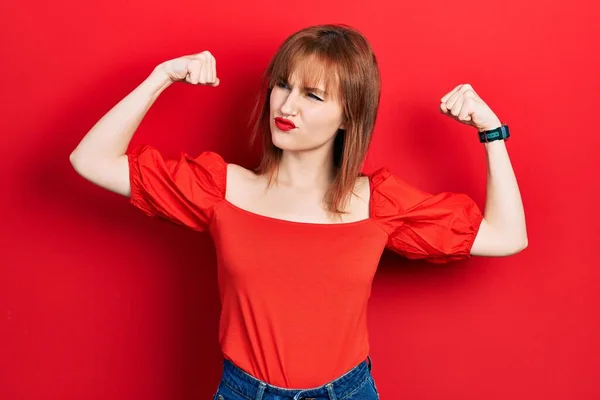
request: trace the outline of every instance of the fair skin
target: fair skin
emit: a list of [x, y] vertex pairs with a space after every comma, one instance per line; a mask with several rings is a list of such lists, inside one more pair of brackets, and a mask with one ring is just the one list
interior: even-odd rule
[[[484, 212], [484, 217], [471, 250], [471, 255], [482, 256], [509, 256], [520, 252], [528, 246], [528, 241], [524, 209], [516, 177], [512, 167], [505, 141], [499, 140], [483, 144], [486, 153], [487, 171], [486, 200]], [[501, 121], [486, 103], [475, 91], [470, 84], [462, 84], [457, 86], [440, 99], [440, 111], [445, 115], [461, 123], [475, 128], [481, 132], [501, 127]]]
[[[273, 142], [284, 150], [277, 183], [267, 189], [266, 177], [258, 176], [241, 166], [229, 164], [227, 174], [226, 200], [242, 209], [269, 217], [307, 223], [332, 223], [322, 204], [322, 199], [332, 178], [331, 170], [325, 167], [331, 165], [333, 139], [338, 128], [343, 127], [342, 107], [337, 97], [317, 96], [325, 101], [319, 101], [301, 87], [296, 76], [292, 76], [287, 84], [274, 88], [270, 100], [271, 117], [283, 116], [294, 121], [298, 131], [282, 132], [271, 126]], [[184, 82], [195, 85], [218, 86], [215, 58], [208, 51], [167, 61], [155, 68], [150, 76], [102, 117], [84, 137], [69, 158], [75, 170], [86, 179], [106, 189], [130, 197], [129, 170], [126, 150], [139, 124], [158, 96], [174, 82]], [[471, 254], [481, 256], [505, 256], [517, 253], [527, 247], [527, 237], [523, 207], [517, 183], [504, 141], [495, 141], [484, 145], [487, 162], [487, 192], [484, 219], [475, 239]], [[440, 111], [460, 122], [482, 130], [496, 128], [501, 122], [469, 84], [458, 86], [441, 99]], [[369, 187], [367, 177], [357, 179], [355, 190], [341, 223], [346, 223], [367, 219], [369, 215]]]
[[[328, 94], [321, 82], [310, 90], [303, 87], [297, 74], [293, 73], [289, 82], [282, 81], [272, 89], [270, 100], [271, 137], [274, 144], [283, 151], [279, 167], [279, 172], [274, 184], [269, 188], [267, 176], [258, 176], [243, 167], [230, 164], [228, 168], [228, 182], [226, 194], [226, 200], [248, 211], [270, 217], [298, 222], [318, 223], [344, 223], [367, 219], [369, 212], [368, 208], [369, 190], [366, 177], [361, 177], [358, 181], [345, 214], [334, 222], [325, 210], [322, 200], [334, 177], [333, 146], [337, 129], [344, 129], [342, 103], [336, 95], [336, 88], [331, 88]], [[274, 122], [275, 117], [283, 117], [293, 122], [297, 128], [287, 132], [279, 129]]]

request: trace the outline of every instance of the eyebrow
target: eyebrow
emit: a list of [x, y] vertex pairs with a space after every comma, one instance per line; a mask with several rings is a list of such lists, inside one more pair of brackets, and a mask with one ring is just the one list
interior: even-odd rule
[[303, 88], [308, 91], [315, 92], [325, 95], [328, 93], [318, 88], [308, 87]]
[[[312, 87], [304, 87], [304, 90], [321, 94], [325, 96], [327, 95], [327, 92], [321, 89]], [[281, 78], [280, 79], [280, 80], [286, 83], [291, 85], [291, 84], [287, 79]]]

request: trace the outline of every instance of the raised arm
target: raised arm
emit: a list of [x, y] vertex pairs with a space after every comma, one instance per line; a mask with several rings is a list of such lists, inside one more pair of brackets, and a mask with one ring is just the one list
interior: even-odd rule
[[[516, 177], [511, 164], [505, 142], [501, 139], [484, 144], [486, 152], [487, 166], [487, 191], [484, 218], [481, 224], [470, 253], [476, 256], [506, 256], [518, 253], [527, 247], [528, 241], [524, 209]], [[468, 83], [456, 87], [441, 99], [440, 111], [462, 123], [475, 127], [481, 132], [496, 129], [502, 125], [499, 119]]]
[[129, 197], [131, 193], [128, 160], [126, 153], [129, 143], [142, 120], [159, 95], [174, 82], [181, 81], [192, 84], [218, 86], [219, 80], [216, 75], [216, 63], [214, 57], [207, 51], [198, 54], [186, 56], [167, 61], [157, 66], [147, 78], [100, 119], [84, 137], [70, 155], [70, 161], [74, 168], [81, 176], [95, 184], [113, 192]]
[[500, 140], [484, 144], [486, 153], [487, 167], [487, 187], [484, 217], [470, 253], [476, 256], [506, 256], [518, 253], [528, 246], [524, 209], [516, 177], [504, 141]]

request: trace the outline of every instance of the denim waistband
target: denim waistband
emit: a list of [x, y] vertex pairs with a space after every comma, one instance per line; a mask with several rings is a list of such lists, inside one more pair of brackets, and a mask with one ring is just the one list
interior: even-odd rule
[[221, 382], [245, 397], [250, 400], [261, 400], [274, 396], [287, 397], [296, 400], [309, 399], [319, 397], [334, 400], [342, 398], [354, 390], [369, 378], [371, 369], [371, 359], [368, 355], [366, 359], [353, 368], [339, 377], [319, 387], [290, 389], [272, 385], [258, 379], [238, 367], [231, 361], [227, 359], [223, 359], [223, 371]]

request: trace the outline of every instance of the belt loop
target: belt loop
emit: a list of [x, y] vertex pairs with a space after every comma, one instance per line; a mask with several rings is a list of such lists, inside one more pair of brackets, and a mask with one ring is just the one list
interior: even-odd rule
[[367, 356], [368, 361], [369, 361], [368, 365], [369, 371], [370, 372], [372, 368], [372, 362], [370, 356]]
[[328, 383], [326, 386], [326, 387], [328, 394], [330, 400], [337, 400], [337, 397], [334, 390], [333, 385], [334, 384]]
[[262, 400], [263, 398], [266, 386], [267, 385], [263, 382], [259, 382], [259, 387], [255, 400]]

